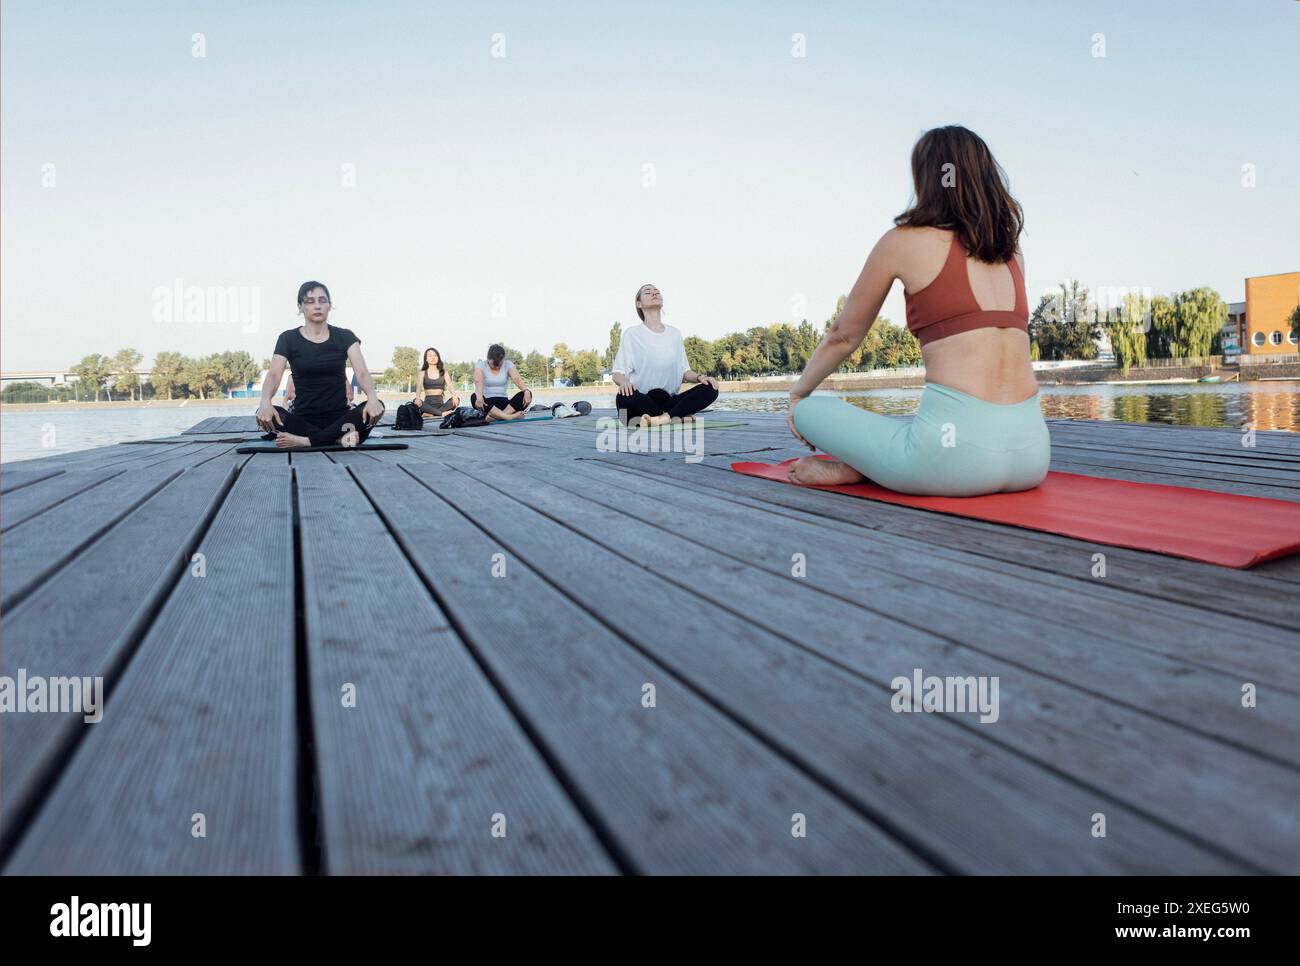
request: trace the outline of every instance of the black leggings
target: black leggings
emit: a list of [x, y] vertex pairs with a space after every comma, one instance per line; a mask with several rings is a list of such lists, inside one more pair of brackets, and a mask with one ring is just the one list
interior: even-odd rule
[[662, 389], [654, 388], [645, 393], [636, 391], [629, 395], [616, 395], [616, 406], [629, 421], [643, 415], [658, 416], [666, 413], [673, 418], [681, 418], [695, 414], [711, 405], [718, 398], [718, 390], [706, 384], [699, 384], [686, 391], [675, 395]]
[[523, 412], [527, 409], [528, 401], [524, 398], [527, 392], [531, 400], [531, 393], [527, 390], [521, 390], [512, 397], [485, 397], [481, 401], [476, 393], [471, 393], [471, 406], [486, 414], [492, 406], [504, 411], [508, 405], [518, 412]]
[[[360, 404], [335, 417], [323, 416], [315, 416], [308, 418], [290, 412], [279, 406], [274, 407], [280, 417], [280, 430], [293, 435], [306, 436], [312, 446], [336, 445], [343, 434], [343, 424], [350, 424], [359, 434], [359, 442], [364, 441], [368, 436], [372, 428], [366, 424], [364, 413], [364, 404]], [[268, 434], [267, 438], [274, 438], [274, 434]]]
[[442, 416], [456, 407], [454, 403], [455, 396], [447, 395], [440, 400], [436, 400], [426, 397], [422, 400], [421, 411], [424, 416]]

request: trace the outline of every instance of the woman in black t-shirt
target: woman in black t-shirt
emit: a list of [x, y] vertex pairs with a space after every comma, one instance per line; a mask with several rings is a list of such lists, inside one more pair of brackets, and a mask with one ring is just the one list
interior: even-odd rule
[[[363, 358], [358, 337], [347, 329], [327, 325], [331, 304], [327, 287], [318, 281], [304, 283], [298, 291], [298, 312], [304, 316], [304, 325], [279, 334], [256, 416], [259, 426], [282, 448], [334, 445], [353, 447], [363, 441], [385, 412]], [[292, 370], [295, 392], [293, 413], [271, 403], [287, 365]], [[345, 369], [351, 363], [359, 386], [366, 395], [366, 403], [349, 408]]]

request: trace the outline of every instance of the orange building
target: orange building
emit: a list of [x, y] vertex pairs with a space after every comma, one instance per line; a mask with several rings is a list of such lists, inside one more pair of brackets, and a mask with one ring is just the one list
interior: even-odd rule
[[1245, 278], [1245, 313], [1241, 319], [1238, 340], [1243, 355], [1285, 354], [1300, 351], [1296, 336], [1292, 333], [1289, 319], [1300, 303], [1300, 271]]

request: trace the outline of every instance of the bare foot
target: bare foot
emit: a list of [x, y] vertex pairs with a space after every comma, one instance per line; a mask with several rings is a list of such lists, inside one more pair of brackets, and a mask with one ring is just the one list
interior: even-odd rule
[[645, 415], [641, 416], [640, 424], [642, 428], [647, 428], [662, 425], [670, 422], [671, 418], [666, 413], [658, 416], [653, 416]]
[[842, 485], [862, 482], [865, 478], [862, 474], [839, 460], [826, 460], [810, 456], [797, 460], [790, 468], [790, 480], [800, 485]]
[[345, 424], [342, 426], [343, 432], [338, 440], [338, 444], [349, 449], [355, 447], [359, 444], [360, 440], [359, 432], [350, 424]]
[[283, 432], [277, 432], [275, 437], [277, 448], [298, 448], [309, 447], [311, 444], [309, 439], [304, 436], [290, 434]]

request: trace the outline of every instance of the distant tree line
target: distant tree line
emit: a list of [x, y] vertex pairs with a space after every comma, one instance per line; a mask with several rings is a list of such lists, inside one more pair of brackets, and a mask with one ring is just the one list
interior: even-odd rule
[[[1130, 293], [1119, 306], [1099, 311], [1088, 289], [1071, 280], [1041, 298], [1029, 321], [1032, 358], [1045, 360], [1096, 359], [1103, 331], [1109, 337], [1119, 368], [1139, 367], [1149, 358], [1202, 357], [1222, 352], [1220, 331], [1227, 319], [1227, 306], [1217, 292], [1205, 287], [1150, 298]], [[269, 367], [269, 358], [259, 363], [244, 350], [192, 357], [176, 352], [158, 352], [150, 378], [142, 382], [136, 371], [144, 356], [126, 347], [111, 356], [89, 354], [69, 369], [77, 384], [61, 389], [20, 382], [4, 388], [7, 402], [42, 392], [49, 397], [86, 399], [215, 398], [245, 387]], [[838, 298], [834, 315], [819, 327], [807, 321], [756, 326], [709, 340], [690, 335], [683, 340], [692, 370], [726, 379], [802, 373], [822, 337], [844, 309], [845, 296]], [[528, 382], [544, 386], [559, 378], [575, 386], [600, 382], [617, 354], [623, 328], [617, 320], [611, 327], [607, 349], [572, 350], [566, 343], [555, 344], [548, 355], [533, 349], [526, 353], [504, 344], [506, 354]], [[842, 372], [908, 367], [921, 364], [920, 345], [907, 329], [880, 317], [862, 342], [839, 367]], [[423, 349], [398, 345], [379, 383], [387, 388], [413, 393]], [[460, 386], [471, 382], [475, 362], [443, 362], [450, 377]], [[1300, 338], [1299, 307], [1286, 322]]]
[[1206, 287], [1149, 298], [1139, 294], [1127, 294], [1122, 305], [1100, 311], [1094, 304], [1088, 289], [1073, 281], [1060, 285], [1059, 290], [1043, 295], [1030, 318], [1031, 358], [1044, 360], [1095, 359], [1098, 355], [1098, 341], [1104, 332], [1108, 335], [1118, 367], [1124, 370], [1141, 366], [1150, 358], [1198, 358], [1222, 353], [1221, 329], [1227, 320], [1228, 307], [1216, 291]]
[[[243, 389], [269, 367], [269, 359], [260, 364], [246, 351], [215, 353], [199, 357], [186, 356], [178, 352], [161, 352], [157, 354], [150, 377], [142, 381], [136, 370], [144, 356], [132, 348], [123, 348], [112, 356], [95, 353], [86, 356], [68, 369], [69, 374], [76, 377], [76, 383], [57, 393], [57, 397], [93, 401], [121, 399], [136, 400], [147, 398], [216, 398], [230, 395], [233, 390]], [[19, 395], [8, 391], [22, 385], [24, 393], [47, 388], [36, 384], [19, 383], [6, 388], [6, 395]]]
[[[801, 373], [822, 338], [844, 307], [845, 296], [838, 299], [834, 316], [819, 327], [807, 321], [758, 326], [710, 340], [690, 335], [683, 339], [690, 368], [699, 373], [730, 379]], [[622, 333], [621, 322], [613, 322], [605, 351], [595, 349], [573, 350], [565, 343], [555, 344], [548, 355], [534, 349], [525, 353], [502, 342], [506, 358], [512, 361], [529, 383], [549, 385], [555, 379], [565, 380], [575, 386], [600, 382], [617, 355]], [[860, 346], [840, 365], [841, 372], [920, 365], [920, 345], [906, 328], [894, 325], [880, 317]], [[394, 350], [391, 364], [382, 375], [381, 384], [403, 391], [413, 391], [420, 364], [421, 349], [401, 345]], [[471, 381], [475, 362], [444, 362], [448, 375], [460, 386]]]

